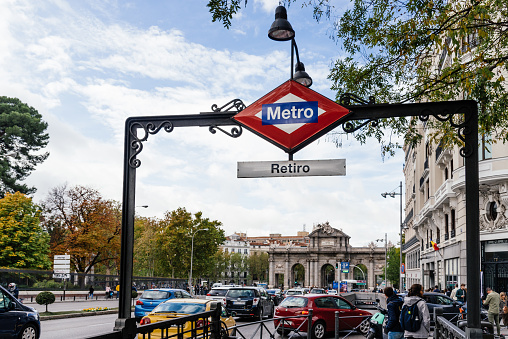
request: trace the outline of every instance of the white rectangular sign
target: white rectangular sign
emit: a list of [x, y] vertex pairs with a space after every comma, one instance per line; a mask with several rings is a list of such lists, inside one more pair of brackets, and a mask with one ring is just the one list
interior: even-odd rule
[[62, 269], [54, 268], [53, 272], [56, 273], [70, 273], [70, 269]]
[[54, 273], [53, 276], [53, 278], [64, 279], [70, 279], [70, 274], [68, 273]]
[[330, 159], [328, 160], [309, 160], [287, 161], [271, 161], [249, 162], [238, 162], [237, 169], [237, 178], [279, 177], [321, 176], [346, 176], [346, 159]]
[[55, 259], [54, 261], [54, 265], [70, 265], [70, 260], [61, 260]]
[[70, 255], [55, 255], [54, 258], [56, 260], [70, 260]]

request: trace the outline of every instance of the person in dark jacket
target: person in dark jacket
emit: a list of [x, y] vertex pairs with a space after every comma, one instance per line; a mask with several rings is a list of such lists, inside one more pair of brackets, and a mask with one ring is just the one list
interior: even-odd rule
[[14, 283], [10, 283], [8, 286], [8, 291], [17, 299], [19, 299], [19, 290], [16, 284]]
[[402, 329], [399, 321], [401, 308], [402, 308], [403, 302], [402, 298], [395, 294], [392, 287], [387, 287], [384, 289], [384, 293], [387, 298], [387, 305], [388, 319], [386, 323], [384, 331], [388, 334], [388, 339], [400, 339], [405, 335]]

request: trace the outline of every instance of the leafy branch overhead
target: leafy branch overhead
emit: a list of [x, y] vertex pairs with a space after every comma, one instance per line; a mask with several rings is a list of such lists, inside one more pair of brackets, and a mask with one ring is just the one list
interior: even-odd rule
[[[457, 1], [437, 0], [431, 1], [355, 0], [350, 8], [342, 12], [333, 7], [330, 0], [301, 1], [302, 6], [313, 6], [315, 18], [319, 20], [324, 12], [329, 19], [333, 31], [331, 35], [343, 53], [331, 67], [329, 76], [337, 99], [344, 93], [350, 92], [362, 97], [374, 96], [377, 102], [410, 102], [470, 99], [478, 101], [480, 110], [479, 123], [481, 133], [488, 134], [504, 142], [508, 140], [508, 95], [505, 77], [508, 65], [508, 7], [506, 1], [489, 0], [483, 1]], [[403, 142], [411, 144], [418, 142], [421, 138], [413, 120], [401, 118], [382, 120], [378, 126], [367, 125], [354, 135], [361, 143], [371, 136], [383, 143], [383, 152], [391, 152], [402, 145], [390, 137], [386, 132], [404, 137]], [[232, 2], [211, 0], [208, 5], [214, 20], [222, 21], [225, 27], [230, 27], [230, 20], [239, 8], [240, 1]], [[428, 127], [435, 128], [436, 132], [433, 137], [443, 141], [445, 145], [460, 143], [456, 136], [456, 131], [446, 122], [430, 121]], [[219, 9], [226, 4], [230, 5], [226, 18]], [[287, 4], [301, 2], [296, 0], [287, 0]]]

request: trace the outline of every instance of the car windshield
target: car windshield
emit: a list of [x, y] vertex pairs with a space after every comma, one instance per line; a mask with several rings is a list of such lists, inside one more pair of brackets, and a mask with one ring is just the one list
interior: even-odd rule
[[211, 289], [209, 293], [210, 296], [225, 296], [228, 290], [226, 289]]
[[287, 293], [287, 295], [303, 295], [303, 291], [297, 290], [288, 290]]
[[154, 309], [153, 313], [173, 313], [188, 314], [192, 314], [201, 313], [206, 311], [206, 304], [188, 303], [167, 302], [161, 304]]
[[153, 300], [162, 299], [168, 299], [171, 295], [171, 293], [167, 291], [151, 290], [146, 290], [148, 291], [144, 291], [141, 297], [143, 299], [149, 299]]
[[227, 294], [228, 297], [237, 298], [250, 298], [255, 296], [255, 294], [253, 290], [243, 289], [230, 289]]
[[289, 308], [296, 308], [305, 307], [307, 304], [307, 298], [299, 297], [288, 297], [278, 306]]

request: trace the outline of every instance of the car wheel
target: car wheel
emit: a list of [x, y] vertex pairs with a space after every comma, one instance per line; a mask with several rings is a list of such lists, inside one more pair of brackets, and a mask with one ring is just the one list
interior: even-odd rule
[[260, 306], [259, 313], [259, 319], [262, 320], [263, 320], [264, 316], [263, 308], [261, 307]]
[[359, 331], [362, 335], [366, 336], [370, 328], [370, 324], [369, 319], [365, 319], [360, 323], [359, 327]]
[[36, 339], [37, 337], [37, 330], [35, 326], [31, 324], [27, 324], [29, 325], [25, 325], [25, 326], [20, 333], [19, 338], [20, 339]]
[[322, 339], [325, 337], [326, 331], [326, 326], [324, 322], [322, 321], [317, 321], [312, 327], [312, 337], [315, 339]]
[[374, 339], [375, 337], [375, 332], [369, 332], [367, 336], [367, 339]]

